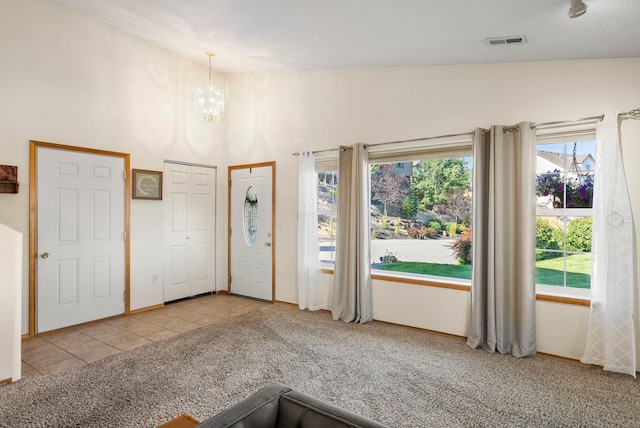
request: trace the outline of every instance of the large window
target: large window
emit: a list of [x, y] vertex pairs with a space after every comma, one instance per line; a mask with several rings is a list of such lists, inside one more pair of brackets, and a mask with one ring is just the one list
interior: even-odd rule
[[540, 291], [556, 291], [575, 294], [587, 294], [590, 287], [593, 189], [595, 171], [595, 141], [580, 141], [554, 144], [538, 144], [537, 149], [536, 192], [537, 201], [536, 234], [536, 281]]
[[397, 162], [371, 164], [371, 254], [372, 268], [389, 272], [424, 275], [450, 279], [471, 280], [471, 239], [472, 235], [471, 220], [472, 195], [471, 190], [471, 157], [442, 157], [430, 159], [405, 160]]
[[[371, 265], [374, 272], [403, 277], [420, 275], [432, 281], [467, 284], [471, 278], [472, 248], [472, 162], [470, 142], [452, 147], [433, 151], [424, 150], [407, 153], [390, 151], [370, 157], [371, 197]], [[594, 178], [598, 172], [595, 167], [596, 145], [595, 141], [566, 141], [548, 133], [539, 140], [536, 159], [536, 282], [538, 292], [586, 297], [590, 296], [592, 251], [591, 244], [593, 192]], [[335, 163], [330, 166], [324, 164], [318, 168], [318, 208], [320, 257], [325, 267], [332, 267], [335, 262], [335, 252], [338, 176]]]

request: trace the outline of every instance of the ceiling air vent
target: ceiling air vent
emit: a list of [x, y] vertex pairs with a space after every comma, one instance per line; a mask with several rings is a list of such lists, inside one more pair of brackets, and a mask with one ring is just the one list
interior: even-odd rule
[[519, 36], [498, 37], [490, 38], [486, 38], [485, 41], [488, 45], [503, 45], [520, 44], [527, 43], [526, 36], [523, 35]]

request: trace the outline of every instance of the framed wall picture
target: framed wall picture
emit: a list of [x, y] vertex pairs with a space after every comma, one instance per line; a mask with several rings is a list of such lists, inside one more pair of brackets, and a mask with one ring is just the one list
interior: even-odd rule
[[132, 169], [132, 199], [162, 200], [162, 171], [156, 171], [136, 169]]

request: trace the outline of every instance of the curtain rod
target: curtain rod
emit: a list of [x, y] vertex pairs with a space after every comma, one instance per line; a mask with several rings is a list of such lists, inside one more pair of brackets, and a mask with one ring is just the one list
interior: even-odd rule
[[596, 121], [594, 120], [602, 121], [605, 115], [600, 115], [598, 116], [594, 116], [577, 119], [562, 121], [558, 121], [538, 123], [532, 123], [529, 127], [534, 128], [541, 126], [551, 126], [555, 125], [568, 124], [585, 121]]
[[[462, 133], [445, 135], [429, 137], [417, 138], [413, 139], [403, 140], [384, 142], [379, 143], [367, 144], [364, 146], [369, 147], [391, 144], [409, 143], [411, 142], [426, 141], [436, 139], [445, 138], [449, 138], [463, 136], [472, 135], [474, 132], [465, 132], [467, 133]], [[326, 150], [312, 151], [313, 154], [337, 151], [341, 149], [324, 149]], [[299, 151], [292, 154], [294, 156], [298, 156], [300, 155]]]
[[[548, 126], [565, 124], [569, 124], [577, 122], [596, 120], [601, 121], [604, 119], [604, 114], [600, 115], [565, 121], [559, 121], [539, 123], [535, 123], [530, 126], [533, 128], [540, 126]], [[636, 120], [640, 120], [640, 108], [636, 108], [626, 112], [619, 113], [618, 117], [635, 119]]]
[[[315, 154], [329, 152], [333, 152], [341, 150], [338, 148], [334, 149], [328, 149], [313, 151], [310, 153]], [[295, 152], [291, 155], [296, 156], [300, 156], [300, 154], [299, 152]]]
[[640, 120], [640, 108], [636, 108], [624, 113], [621, 113], [617, 116], [621, 116], [624, 118], [630, 118], [636, 120]]
[[[409, 143], [411, 142], [424, 141], [442, 138], [449, 138], [470, 135], [474, 132], [469, 132], [465, 133], [453, 134], [439, 136], [418, 138], [413, 139], [385, 142], [365, 145], [369, 147], [390, 144]], [[539, 126], [549, 126], [565, 124], [569, 124], [577, 122], [597, 120], [599, 121], [603, 120], [604, 116], [603, 114], [598, 116], [594, 116], [564, 121], [560, 121], [537, 123], [531, 124], [531, 128], [535, 128]], [[640, 120], [640, 107], [627, 112], [619, 113], [617, 117], [630, 118], [636, 120]], [[324, 150], [312, 151], [313, 154], [332, 152], [340, 150], [341, 149], [326, 149]], [[294, 152], [292, 156], [299, 156], [300, 152]]]

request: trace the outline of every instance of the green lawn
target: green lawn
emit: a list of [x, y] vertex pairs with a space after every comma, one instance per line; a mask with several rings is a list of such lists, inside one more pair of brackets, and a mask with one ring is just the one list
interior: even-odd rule
[[[471, 265], [459, 265], [443, 264], [420, 262], [399, 262], [376, 266], [376, 269], [399, 272], [431, 275], [449, 277], [463, 279], [471, 279]], [[591, 256], [588, 254], [576, 254], [568, 256], [566, 260], [567, 266], [567, 286], [577, 288], [590, 288], [590, 270]], [[563, 286], [563, 277], [564, 259], [560, 257], [553, 259], [544, 260], [536, 262], [536, 283], [541, 284]]]
[[376, 266], [377, 269], [400, 272], [450, 277], [464, 279], [471, 279], [471, 265], [458, 265], [418, 262], [399, 262]]

